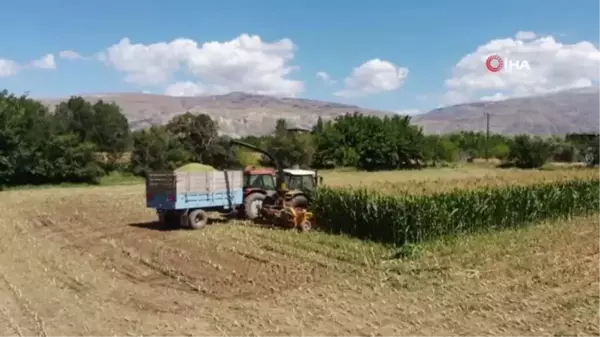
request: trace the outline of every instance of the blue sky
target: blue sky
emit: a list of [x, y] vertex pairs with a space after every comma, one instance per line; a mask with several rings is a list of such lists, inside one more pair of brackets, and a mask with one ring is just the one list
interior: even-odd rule
[[[298, 96], [309, 98], [349, 103], [372, 108], [391, 110], [417, 109], [425, 111], [444, 104], [443, 95], [449, 90], [444, 81], [452, 76], [452, 68], [466, 55], [494, 39], [511, 38], [519, 31], [533, 31], [539, 36], [553, 36], [565, 45], [587, 40], [598, 48], [599, 32], [599, 2], [591, 0], [568, 1], [512, 0], [491, 2], [466, 0], [460, 1], [343, 1], [333, 0], [275, 1], [271, 0], [169, 1], [114, 0], [92, 1], [21, 0], [3, 2], [0, 29], [4, 32], [0, 45], [0, 58], [26, 63], [49, 53], [56, 55], [63, 50], [74, 50], [83, 55], [92, 55], [127, 37], [134, 43], [148, 44], [183, 37], [202, 42], [231, 40], [244, 33], [258, 35], [265, 41], [274, 41], [289, 37], [298, 48], [291, 64], [300, 67], [290, 77], [304, 82], [305, 90]], [[9, 77], [0, 77], [0, 87], [19, 93], [27, 91], [34, 97], [54, 97], [86, 92], [150, 91], [160, 93], [162, 86], [147, 87], [123, 81], [123, 74], [96, 60], [73, 62], [56, 57], [56, 70], [27, 69]], [[375, 57], [409, 69], [408, 77], [399, 89], [361, 97], [337, 97], [332, 94], [341, 87], [354, 68]], [[325, 71], [341, 83], [328, 85], [315, 76], [318, 71]]]

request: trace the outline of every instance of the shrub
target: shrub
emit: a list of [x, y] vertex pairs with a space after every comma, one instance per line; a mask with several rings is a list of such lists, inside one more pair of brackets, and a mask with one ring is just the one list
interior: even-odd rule
[[516, 167], [525, 169], [538, 168], [542, 167], [547, 161], [551, 155], [552, 150], [550, 144], [546, 142], [540, 137], [531, 137], [527, 135], [520, 135], [515, 137], [514, 141], [510, 143], [509, 156], [508, 154], [509, 159]]

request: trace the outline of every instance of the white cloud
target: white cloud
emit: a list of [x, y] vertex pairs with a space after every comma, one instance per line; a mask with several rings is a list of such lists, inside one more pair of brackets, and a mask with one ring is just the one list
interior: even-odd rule
[[14, 61], [8, 59], [4, 59], [0, 58], [0, 77], [9, 77], [15, 75], [20, 69], [20, 67], [18, 63]]
[[56, 65], [54, 55], [52, 54], [48, 54], [37, 60], [32, 61], [32, 65], [34, 68], [45, 69], [56, 69]]
[[519, 31], [515, 36], [516, 39], [519, 40], [531, 40], [536, 38], [537, 37], [536, 33], [529, 31]]
[[[295, 96], [304, 90], [303, 82], [288, 78], [296, 68], [288, 64], [293, 60], [296, 47], [290, 39], [283, 39], [273, 42], [266, 42], [256, 35], [243, 34], [232, 40], [223, 42], [213, 41], [199, 45], [196, 41], [182, 38], [167, 42], [160, 42], [152, 44], [134, 44], [126, 37], [118, 43], [111, 46], [99, 55], [100, 59], [117, 70], [125, 73], [125, 80], [133, 83], [149, 85], [162, 85], [172, 81], [177, 72], [182, 71], [206, 84], [207, 90], [243, 91], [253, 93], [269, 95]], [[181, 84], [174, 83], [175, 87], [182, 88]], [[188, 91], [193, 86], [187, 85]]]
[[511, 97], [499, 92], [489, 96], [483, 96], [479, 99], [482, 101], [497, 101], [504, 100]]
[[64, 59], [73, 60], [82, 59], [83, 57], [78, 53], [72, 50], [64, 50], [60, 52], [59, 53], [59, 57]]
[[20, 64], [17, 62], [12, 60], [0, 58], [0, 77], [9, 77], [15, 75], [19, 72], [24, 69], [29, 69], [33, 68], [42, 69], [56, 69], [55, 59], [53, 54], [48, 54], [38, 59], [34, 60], [27, 64]]
[[177, 82], [170, 85], [165, 89], [165, 94], [171, 96], [196, 96], [204, 94], [207, 92], [207, 89], [203, 86], [190, 81], [185, 81], [181, 82]]
[[408, 75], [408, 69], [399, 67], [388, 61], [377, 59], [373, 59], [366, 62], [358, 67], [354, 68], [351, 74], [344, 82], [345, 85], [343, 89], [334, 93], [334, 95], [344, 97], [354, 97], [370, 95], [399, 89], [403, 84]]
[[405, 110], [397, 110], [393, 111], [397, 114], [404, 115], [411, 115], [409, 116], [416, 115], [422, 113], [421, 110], [417, 109], [407, 109]]
[[321, 79], [326, 81], [331, 79], [330, 75], [328, 73], [324, 72], [320, 71], [322, 72], [317, 72], [317, 77], [321, 78]]
[[452, 104], [458, 104], [468, 102], [472, 100], [469, 94], [456, 90], [449, 90], [443, 95], [443, 99], [442, 100], [444, 104], [441, 105]]
[[317, 72], [316, 76], [325, 82], [325, 83], [329, 84], [333, 84], [337, 82], [338, 81], [333, 80], [329, 74], [325, 72], [321, 71], [322, 72]]
[[[526, 96], [551, 92], [565, 89], [588, 86], [599, 80], [600, 70], [600, 51], [592, 42], [584, 41], [573, 44], [560, 43], [553, 36], [536, 37], [530, 32], [519, 32], [516, 39], [509, 38], [493, 40], [477, 48], [474, 52], [463, 57], [453, 68], [453, 76], [446, 80], [447, 93], [444, 100], [446, 104], [456, 104], [472, 100], [482, 96], [487, 99], [500, 97], [504, 98]], [[490, 72], [486, 67], [486, 59], [492, 55], [497, 55], [506, 61], [504, 68], [498, 72]], [[509, 63], [519, 62], [522, 66], [526, 61], [531, 69], [510, 69]]]

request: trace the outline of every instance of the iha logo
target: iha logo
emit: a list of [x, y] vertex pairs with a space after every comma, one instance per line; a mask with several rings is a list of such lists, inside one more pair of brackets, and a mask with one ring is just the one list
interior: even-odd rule
[[531, 70], [529, 63], [525, 60], [517, 60], [504, 58], [504, 59], [497, 55], [490, 55], [486, 60], [485, 64], [488, 71], [495, 73], [504, 70], [508, 72], [519, 71], [527, 71]]

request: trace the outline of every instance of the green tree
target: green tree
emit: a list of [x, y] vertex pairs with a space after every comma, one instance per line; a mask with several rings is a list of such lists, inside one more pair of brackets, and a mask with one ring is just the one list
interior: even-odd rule
[[489, 144], [488, 144], [490, 151], [490, 156], [496, 158], [503, 160], [507, 159], [509, 154], [510, 145], [513, 139], [514, 138], [505, 135], [499, 134], [491, 134], [489, 138]]
[[232, 147], [230, 143], [230, 138], [225, 136], [219, 136], [211, 145], [209, 149], [207, 149], [207, 154], [204, 158], [206, 162], [217, 169], [223, 169], [240, 168], [242, 164], [239, 159], [236, 148]]
[[322, 132], [315, 134], [314, 139], [315, 149], [314, 162], [316, 167], [351, 166], [367, 170], [378, 170], [404, 168], [419, 166], [423, 158], [424, 137], [420, 128], [410, 124], [410, 116], [401, 116], [387, 117], [383, 119], [373, 116], [367, 116], [357, 113], [337, 117], [334, 121], [330, 121], [324, 124]]
[[68, 101], [59, 103], [55, 108], [54, 114], [60, 133], [72, 133], [76, 135], [81, 142], [93, 141], [93, 139], [96, 127], [96, 118], [92, 104], [79, 96], [72, 96]]
[[109, 160], [109, 165], [114, 165], [115, 161], [119, 159], [130, 145], [131, 139], [131, 135], [127, 119], [122, 112], [119, 106], [114, 103], [109, 104], [100, 100], [93, 105], [94, 121], [94, 127], [90, 137], [90, 140], [97, 145], [98, 150], [107, 153]]
[[387, 129], [387, 137], [389, 142], [393, 143], [393, 161], [389, 163], [389, 169], [402, 168], [407, 168], [420, 167], [424, 158], [424, 153], [426, 145], [426, 141], [421, 128], [410, 124], [411, 116], [401, 116], [397, 115], [389, 119], [384, 119], [383, 124]]
[[134, 132], [132, 136], [133, 140], [133, 148], [130, 161], [130, 168], [133, 173], [140, 176], [146, 176], [150, 172], [155, 171], [172, 170], [188, 162], [193, 155], [186, 150], [183, 144], [163, 127], [157, 126], [153, 126], [147, 129]]
[[458, 146], [460, 153], [469, 160], [476, 158], [483, 158], [486, 154], [486, 148], [489, 157], [501, 159], [506, 159], [508, 155], [508, 150], [510, 142], [510, 138], [500, 134], [490, 134], [488, 138], [484, 132], [463, 131], [443, 136], [449, 139]]
[[598, 142], [597, 142], [590, 144], [590, 146], [586, 149], [585, 156], [585, 160], [589, 167], [590, 166], [594, 166], [599, 164], [600, 162], [600, 153], [599, 146]]
[[426, 143], [424, 148], [425, 154], [426, 159], [432, 162], [434, 166], [441, 162], [453, 162], [459, 160], [460, 151], [458, 145], [452, 141], [449, 137], [445, 137], [437, 135], [431, 135], [426, 137]]
[[62, 134], [71, 133], [76, 135], [81, 142], [90, 142], [96, 145], [96, 151], [99, 151], [106, 155], [105, 168], [109, 171], [114, 170], [116, 162], [126, 150], [130, 144], [131, 138], [128, 122], [118, 105], [100, 100], [93, 104], [78, 96], [74, 96], [65, 102], [62, 102], [55, 107], [54, 117], [58, 132]]
[[211, 155], [210, 150], [212, 145], [218, 141], [218, 125], [208, 115], [204, 114], [195, 115], [189, 112], [176, 116], [166, 125], [166, 130], [177, 139], [192, 156], [192, 161], [211, 165], [210, 161]]
[[551, 147], [549, 143], [545, 141], [540, 137], [533, 137], [526, 135], [517, 135], [511, 144], [509, 154], [509, 159], [516, 167], [525, 169], [538, 168], [542, 167], [548, 160], [551, 154]]
[[30, 99], [23, 95], [19, 97], [10, 94], [5, 90], [0, 93], [0, 185], [8, 185], [34, 183], [32, 178], [43, 174], [37, 166], [38, 159], [44, 156], [44, 147], [46, 143], [52, 136], [52, 130], [47, 110], [40, 102]]
[[[305, 134], [288, 131], [288, 127], [287, 122], [283, 119], [277, 120], [273, 136], [266, 139], [266, 150], [278, 158], [285, 167], [290, 167], [294, 165], [298, 165], [304, 167], [310, 166], [314, 155], [313, 136], [309, 133]], [[261, 164], [266, 165], [274, 165], [266, 158], [262, 158]]]
[[60, 182], [74, 182], [78, 183], [89, 182], [97, 182], [99, 178], [103, 175], [103, 172], [97, 163], [94, 154], [96, 150], [95, 144], [88, 142], [81, 142], [78, 135], [71, 133], [57, 135], [48, 141], [45, 151], [46, 155], [44, 159], [38, 162], [38, 166], [45, 174], [47, 182], [59, 183]]
[[67, 182], [95, 182], [101, 173], [94, 159], [94, 144], [81, 139], [81, 134], [64, 127], [69, 121], [65, 119], [61, 120], [49, 114], [48, 109], [38, 101], [30, 99], [25, 96], [17, 97], [4, 91], [0, 93], [0, 185], [37, 184]]
[[321, 117], [322, 116], [319, 116], [315, 125], [313, 128], [312, 133], [315, 134], [320, 134], [323, 132], [324, 128], [324, 123]]

